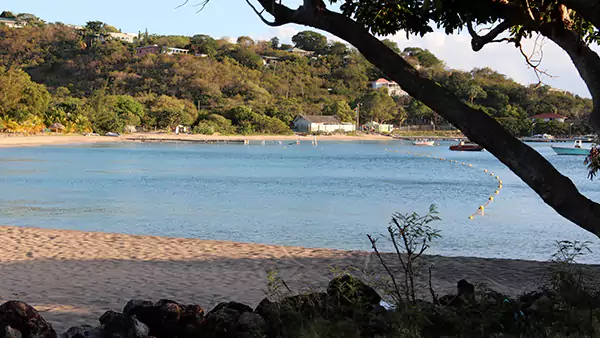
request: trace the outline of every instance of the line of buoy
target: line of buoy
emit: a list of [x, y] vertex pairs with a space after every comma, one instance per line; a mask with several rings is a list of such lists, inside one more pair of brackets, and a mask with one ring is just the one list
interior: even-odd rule
[[[494, 200], [494, 196], [492, 194], [484, 204], [479, 206], [476, 212], [472, 214], [467, 218], [472, 221], [476, 216], [481, 215], [479, 216], [484, 216], [485, 208], [489, 206]], [[490, 172], [486, 169], [484, 169], [484, 173], [488, 174], [496, 180], [498, 184], [497, 188], [494, 192], [494, 195], [498, 195], [503, 187], [501, 178], [492, 172]], [[445, 161], [446, 159], [442, 157], [432, 156], [428, 154], [424, 154], [416, 153], [411, 154], [411, 152], [405, 152], [405, 154], [417, 156], [424, 156], [438, 160]], [[469, 163], [461, 162], [460, 163], [456, 160], [449, 159], [448, 161], [451, 163], [455, 163], [461, 165], [471, 168], [473, 168], [473, 165]], [[387, 147], [385, 150], [388, 151]]]

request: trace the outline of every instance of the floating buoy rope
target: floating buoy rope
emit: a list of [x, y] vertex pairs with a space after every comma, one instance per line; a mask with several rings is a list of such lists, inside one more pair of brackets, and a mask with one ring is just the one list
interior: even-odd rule
[[[494, 196], [492, 194], [486, 202], [478, 207], [477, 211], [472, 214], [467, 218], [472, 221], [476, 216], [484, 216], [485, 208], [489, 206], [494, 200]], [[500, 177], [491, 172], [484, 168], [484, 173], [488, 174], [497, 181], [498, 185], [495, 191], [494, 190], [494, 195], [498, 195], [503, 187], [502, 181]], [[442, 157], [433, 156], [428, 154], [418, 153], [405, 152], [405, 154], [410, 155], [421, 157], [421, 156], [431, 158], [442, 161], [446, 161], [446, 159]], [[473, 168], [473, 165], [469, 163], [461, 162], [460, 163], [456, 160], [449, 159], [448, 161], [451, 163], [455, 163], [466, 167]], [[385, 151], [389, 151], [386, 147]], [[396, 149], [395, 152], [399, 152]]]

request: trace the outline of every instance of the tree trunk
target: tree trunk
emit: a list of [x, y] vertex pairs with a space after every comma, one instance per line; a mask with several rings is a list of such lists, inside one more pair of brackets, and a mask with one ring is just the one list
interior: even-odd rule
[[434, 110], [459, 129], [471, 140], [483, 146], [517, 175], [529, 186], [550, 206], [563, 216], [576, 224], [600, 237], [600, 205], [582, 195], [570, 179], [562, 175], [540, 154], [514, 137], [492, 118], [483, 112], [469, 107], [449, 91], [433, 81], [422, 77], [416, 70], [401, 57], [372, 35], [360, 24], [340, 14], [328, 11], [323, 11], [317, 14], [309, 8], [300, 8], [295, 11], [281, 5], [273, 5], [267, 0], [259, 0], [276, 19], [274, 24], [295, 23], [310, 26], [331, 33], [355, 46], [367, 59], [400, 85], [402, 89]]
[[600, 56], [584, 43], [576, 33], [568, 30], [561, 26], [551, 25], [546, 25], [541, 27], [540, 32], [545, 36], [552, 40], [568, 54], [583, 80], [584, 80], [592, 96], [593, 102], [593, 109], [590, 116], [590, 121], [597, 134], [600, 135]]

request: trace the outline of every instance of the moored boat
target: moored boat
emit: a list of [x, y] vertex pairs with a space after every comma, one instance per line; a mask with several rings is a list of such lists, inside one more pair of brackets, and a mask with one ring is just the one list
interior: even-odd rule
[[417, 146], [433, 146], [435, 145], [435, 141], [431, 140], [426, 140], [426, 139], [424, 140], [415, 140], [413, 144]]
[[485, 148], [477, 144], [473, 143], [466, 143], [462, 141], [460, 143], [455, 145], [452, 145], [448, 148], [452, 151], [481, 151]]
[[570, 147], [564, 146], [551, 146], [551, 147], [557, 154], [558, 155], [581, 155], [585, 156], [589, 155], [590, 151], [590, 148], [585, 148], [582, 146], [582, 142], [581, 140], [577, 140], [574, 142], [574, 146]]

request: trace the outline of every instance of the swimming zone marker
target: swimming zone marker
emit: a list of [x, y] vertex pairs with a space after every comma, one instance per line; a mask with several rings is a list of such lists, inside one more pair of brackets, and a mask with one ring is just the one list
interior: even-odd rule
[[[489, 206], [494, 200], [494, 196], [498, 195], [503, 187], [503, 183], [499, 176], [496, 175], [492, 172], [490, 172], [486, 169], [484, 169], [483, 173], [490, 176], [496, 180], [498, 184], [497, 188], [487, 201], [478, 207], [477, 211], [472, 214], [467, 219], [472, 220], [477, 216], [484, 216], [485, 212], [485, 208]], [[431, 158], [437, 160], [446, 161], [446, 159], [442, 157], [433, 156], [428, 154], [418, 153], [405, 152], [405, 154], [421, 157], [426, 157]], [[456, 160], [448, 159], [447, 161], [455, 164], [464, 166], [469, 168], [473, 168], [473, 164], [462, 162]], [[385, 151], [391, 151], [386, 148]], [[398, 152], [396, 149], [394, 152]]]

